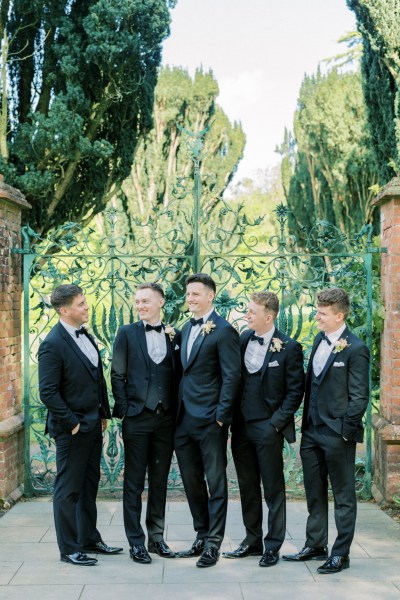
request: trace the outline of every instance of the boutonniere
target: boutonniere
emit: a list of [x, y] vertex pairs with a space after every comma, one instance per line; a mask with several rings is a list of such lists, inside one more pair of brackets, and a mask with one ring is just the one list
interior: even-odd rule
[[170, 341], [174, 341], [173, 340], [176, 334], [174, 327], [168, 324], [167, 324], [164, 329], [165, 334], [169, 336]]
[[203, 336], [207, 335], [212, 332], [212, 331], [216, 326], [214, 322], [210, 320], [209, 320], [201, 326], [201, 335]]
[[272, 352], [280, 352], [283, 348], [284, 350], [284, 345], [287, 343], [278, 338], [272, 338], [269, 350]]
[[349, 344], [345, 338], [341, 338], [334, 342], [333, 341], [333, 345], [334, 347], [332, 351], [334, 354], [338, 353], [342, 351], [346, 348], [352, 344]]

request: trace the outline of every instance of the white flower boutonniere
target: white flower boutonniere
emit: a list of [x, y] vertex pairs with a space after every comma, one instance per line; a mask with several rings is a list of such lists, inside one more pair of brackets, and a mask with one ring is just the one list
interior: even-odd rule
[[210, 320], [209, 320], [201, 326], [201, 335], [203, 336], [207, 335], [212, 332], [212, 331], [216, 326], [214, 322]]
[[335, 354], [340, 352], [352, 344], [349, 344], [345, 338], [341, 338], [334, 342], [333, 345], [334, 347], [332, 351]]
[[269, 348], [271, 352], [279, 352], [283, 349], [286, 342], [285, 342], [278, 338], [272, 338], [270, 348]]
[[164, 330], [165, 334], [169, 336], [170, 341], [174, 341], [173, 340], [176, 334], [175, 330], [173, 326], [169, 324], [167, 324]]

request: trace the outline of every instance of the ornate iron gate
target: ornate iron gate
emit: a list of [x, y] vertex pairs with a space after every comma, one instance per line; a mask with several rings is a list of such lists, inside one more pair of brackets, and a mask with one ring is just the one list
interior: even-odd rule
[[[48, 303], [53, 287], [62, 283], [76, 283], [83, 287], [91, 307], [91, 328], [99, 343], [104, 364], [108, 373], [113, 343], [119, 325], [134, 321], [133, 304], [135, 287], [142, 281], [160, 281], [166, 290], [165, 321], [180, 326], [188, 319], [184, 304], [184, 279], [189, 272], [204, 271], [210, 273], [217, 282], [218, 292], [215, 304], [218, 312], [227, 318], [240, 330], [245, 327], [244, 314], [249, 295], [253, 290], [268, 289], [278, 293], [281, 305], [276, 325], [283, 331], [302, 342], [306, 359], [316, 332], [314, 321], [316, 292], [323, 287], [339, 285], [349, 290], [353, 298], [352, 328], [372, 347], [372, 297], [373, 283], [372, 256], [378, 249], [373, 246], [371, 226], [367, 226], [353, 239], [348, 239], [328, 222], [319, 222], [309, 231], [300, 230], [301, 244], [287, 231], [288, 209], [283, 205], [277, 206], [269, 226], [274, 231], [265, 242], [265, 219], [261, 217], [250, 221], [243, 206], [235, 207], [230, 202], [219, 197], [214, 187], [214, 177], [200, 175], [204, 130], [199, 135], [184, 131], [194, 167], [194, 176], [177, 180], [170, 204], [154, 210], [145, 223], [138, 222], [134, 239], [120, 234], [124, 214], [111, 209], [89, 227], [83, 228], [75, 223], [66, 223], [42, 238], [28, 227], [23, 228], [23, 248], [13, 250], [24, 255], [24, 397], [26, 432], [25, 457], [25, 490], [27, 494], [51, 492], [55, 474], [55, 447], [44, 431], [46, 409], [39, 399], [37, 377], [37, 351], [40, 342], [58, 319]], [[109, 493], [118, 491], [122, 488], [123, 448], [119, 422], [113, 420], [106, 431], [103, 450], [101, 489]], [[370, 403], [366, 417], [366, 442], [360, 462], [359, 489], [369, 496], [371, 483], [371, 407]], [[285, 448], [286, 477], [292, 490], [302, 481], [296, 445]], [[182, 489], [178, 466], [173, 462], [170, 473], [169, 489]], [[231, 461], [228, 468], [231, 489], [238, 487]]]

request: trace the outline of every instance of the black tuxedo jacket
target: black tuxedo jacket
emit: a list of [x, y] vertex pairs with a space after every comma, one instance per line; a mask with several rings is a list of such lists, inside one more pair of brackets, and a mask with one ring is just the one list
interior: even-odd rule
[[[359, 442], [363, 442], [363, 429], [362, 418], [369, 402], [369, 351], [365, 344], [346, 327], [341, 337], [347, 340], [349, 345], [343, 350], [337, 353], [331, 352], [320, 376], [320, 382], [318, 394], [318, 409], [321, 419], [333, 430], [348, 440]], [[320, 333], [315, 338], [308, 366], [306, 377], [306, 387], [303, 417], [303, 429], [307, 428], [310, 392], [312, 376], [312, 364], [315, 352], [324, 334]]]
[[[58, 323], [49, 333], [40, 346], [38, 351], [39, 373], [39, 388], [41, 401], [47, 406], [48, 410], [45, 433], [49, 432], [52, 437], [62, 432], [69, 432], [80, 422], [81, 432], [90, 431], [100, 417], [105, 418], [111, 418], [106, 385], [103, 374], [101, 358], [99, 353], [99, 369], [95, 368], [71, 337], [62, 324]], [[94, 338], [89, 334], [89, 338], [98, 351]]]
[[239, 338], [238, 334], [231, 324], [213, 311], [208, 320], [213, 322], [216, 327], [206, 334], [199, 333], [194, 343], [188, 361], [187, 356], [187, 346], [191, 328], [191, 322], [186, 323], [182, 330], [182, 338], [181, 357], [183, 372], [179, 390], [178, 413], [178, 421], [183, 416], [183, 399], [188, 414], [200, 425], [204, 425], [217, 421], [227, 424], [231, 424], [233, 406], [237, 396], [240, 382], [240, 359]]
[[[113, 417], [134, 416], [140, 414], [146, 403], [149, 381], [149, 358], [144, 325], [142, 321], [138, 321], [132, 324], [123, 326], [119, 329], [114, 345], [111, 372], [112, 389], [115, 402], [113, 413]], [[180, 331], [175, 329], [175, 335], [172, 341], [167, 333], [166, 340], [171, 349], [174, 374], [174, 394], [175, 410], [178, 384], [181, 372], [179, 353], [180, 347]]]
[[[295, 432], [295, 423], [294, 416], [302, 401], [304, 392], [304, 368], [302, 348], [300, 344], [275, 328], [273, 338], [279, 338], [283, 343], [282, 350], [273, 352], [270, 344], [265, 357], [261, 373], [261, 388], [260, 393], [269, 410], [271, 424], [282, 433], [289, 443], [293, 443], [296, 439]], [[247, 330], [241, 334], [240, 341], [242, 361], [242, 371], [246, 369], [244, 357], [253, 330]]]

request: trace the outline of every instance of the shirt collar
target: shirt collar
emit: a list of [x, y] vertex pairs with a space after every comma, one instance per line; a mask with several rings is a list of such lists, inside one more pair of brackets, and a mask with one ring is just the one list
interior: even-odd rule
[[76, 327], [69, 324], [65, 322], [60, 318], [59, 323], [65, 328], [68, 333], [74, 337], [76, 337], [75, 333], [79, 328], [77, 329]]
[[209, 318], [214, 311], [214, 307], [212, 307], [212, 309], [202, 317], [203, 321], [203, 323], [206, 323]]
[[346, 324], [343, 324], [339, 329], [326, 336], [329, 340], [333, 343], [339, 340], [339, 339], [346, 328]]
[[[151, 325], [153, 326], [157, 326], [162, 325], [162, 321], [160, 320], [158, 321], [154, 324]], [[145, 328], [148, 323], [150, 326], [150, 323], [144, 320], [142, 320], [142, 322]]]
[[268, 346], [275, 332], [276, 327], [272, 327], [272, 329], [264, 334], [257, 337], [262, 337], [264, 341], [264, 345]]

